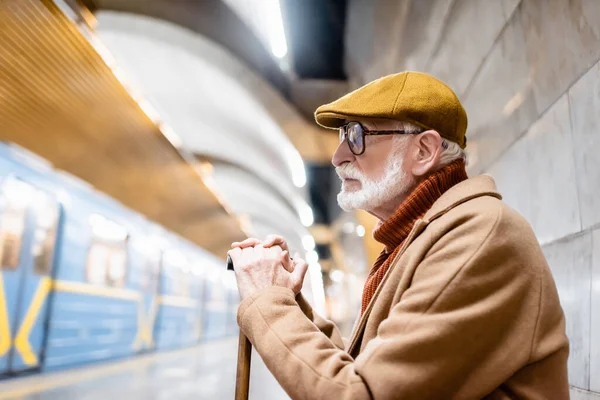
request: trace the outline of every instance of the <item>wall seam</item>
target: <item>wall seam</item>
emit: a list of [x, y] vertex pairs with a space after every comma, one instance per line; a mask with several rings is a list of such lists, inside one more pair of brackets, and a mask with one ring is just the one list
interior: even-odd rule
[[506, 20], [503, 26], [500, 30], [497, 36], [488, 50], [485, 55], [466, 87], [462, 93], [459, 97], [464, 101], [468, 95], [476, 80], [487, 61], [489, 57], [494, 49], [498, 44], [507, 28], [511, 20], [516, 17], [517, 10], [519, 10], [522, 6], [522, 1], [519, 1], [519, 3], [514, 9], [510, 15]]
[[590, 394], [594, 396], [592, 400], [599, 399], [600, 399], [600, 392], [592, 391], [594, 390], [589, 390], [575, 386], [570, 384], [570, 390], [574, 390], [579, 392], [583, 392], [587, 395], [588, 394]]
[[575, 176], [577, 203], [579, 210], [579, 216], [580, 230], [582, 230], [584, 225], [583, 223], [582, 210], [580, 191], [580, 183], [578, 177], [577, 170], [577, 166], [575, 160], [576, 155], [575, 152], [575, 143], [573, 125], [573, 120], [571, 110], [571, 99], [570, 94], [571, 88], [576, 84], [572, 84], [567, 91], [563, 94], [566, 95], [568, 113], [571, 144], [572, 161], [574, 169]]
[[456, 0], [450, 0], [449, 4], [443, 19], [442, 27], [439, 31], [434, 43], [434, 45], [431, 49], [427, 57], [425, 64], [425, 71], [430, 71], [433, 60], [439, 51], [442, 41], [447, 31], [449, 24], [450, 17], [452, 13], [455, 6]]
[[594, 263], [594, 231], [589, 232], [590, 241], [589, 245], [591, 250], [590, 270], [589, 289], [589, 308], [590, 312], [589, 331], [589, 339], [588, 369], [587, 386], [588, 390], [591, 390], [592, 376], [591, 377], [592, 369], [591, 367], [592, 363], [592, 341], [593, 319], [594, 319], [593, 312], [593, 285]]
[[540, 243], [540, 247], [547, 247], [552, 245], [566, 242], [577, 237], [582, 236], [588, 233], [593, 234], [593, 232], [600, 229], [600, 222], [599, 222], [584, 229], [580, 231], [568, 234], [544, 243]]

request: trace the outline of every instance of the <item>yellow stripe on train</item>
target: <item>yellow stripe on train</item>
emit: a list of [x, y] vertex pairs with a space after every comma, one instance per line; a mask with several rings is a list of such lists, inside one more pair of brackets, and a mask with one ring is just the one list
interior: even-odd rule
[[11, 346], [11, 337], [10, 322], [8, 316], [8, 311], [6, 305], [3, 277], [0, 270], [0, 357], [4, 356], [9, 350]]
[[[29, 336], [50, 291], [64, 292], [135, 301], [139, 302], [138, 311], [138, 330], [133, 344], [134, 348], [139, 348], [140, 342], [151, 345], [153, 340], [152, 328], [156, 315], [155, 305], [151, 305], [150, 318], [146, 318], [142, 301], [143, 297], [141, 292], [133, 290], [107, 287], [73, 281], [53, 280], [45, 276], [40, 282], [30, 304], [14, 341], [15, 348], [27, 365], [37, 365], [38, 359], [29, 342]], [[9, 320], [6, 304], [3, 279], [0, 271], [0, 356], [6, 355], [12, 345]], [[195, 308], [198, 304], [196, 300], [185, 297], [164, 295], [156, 297], [156, 305], [165, 305], [186, 308]]]
[[58, 280], [53, 281], [53, 290], [61, 292], [65, 292], [98, 296], [128, 300], [139, 300], [141, 297], [141, 292], [129, 289], [124, 289], [101, 286], [79, 282]]
[[47, 277], [42, 277], [40, 282], [22, 323], [16, 336], [14, 345], [16, 350], [18, 351], [26, 365], [30, 366], [34, 366], [38, 364], [38, 359], [29, 342], [29, 337], [32, 329], [37, 319], [39, 312], [43, 305], [52, 285], [51, 279]]

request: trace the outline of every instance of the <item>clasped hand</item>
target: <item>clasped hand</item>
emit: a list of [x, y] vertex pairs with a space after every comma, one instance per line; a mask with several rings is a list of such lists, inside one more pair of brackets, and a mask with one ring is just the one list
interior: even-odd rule
[[300, 292], [308, 267], [307, 263], [296, 254], [292, 259], [289, 255], [289, 250], [286, 242], [281, 236], [269, 235], [264, 242], [252, 237], [241, 242], [235, 242], [231, 244], [232, 249], [228, 253], [233, 262], [240, 295], [242, 300], [258, 291], [269, 287], [276, 286], [290, 288], [296, 295]]

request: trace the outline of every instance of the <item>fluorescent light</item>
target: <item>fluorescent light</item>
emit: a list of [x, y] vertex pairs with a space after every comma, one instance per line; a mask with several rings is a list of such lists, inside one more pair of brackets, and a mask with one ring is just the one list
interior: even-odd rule
[[183, 142], [181, 138], [167, 125], [163, 123], [159, 125], [159, 128], [162, 133], [172, 145], [176, 148], [181, 148]]
[[283, 61], [287, 60], [286, 56], [288, 52], [288, 48], [285, 35], [280, 0], [223, 0], [254, 32], [268, 51], [270, 49], [273, 56]]
[[268, 22], [268, 36], [272, 53], [276, 57], [280, 59], [286, 56], [288, 51], [283, 24], [280, 4], [279, 0], [273, 0], [269, 1], [263, 0], [269, 4], [264, 8], [265, 14], [265, 18]]
[[319, 259], [318, 253], [314, 250], [313, 250], [306, 252], [306, 262], [309, 264], [314, 264], [318, 263]]
[[331, 280], [337, 283], [341, 282], [343, 280], [344, 276], [345, 275], [343, 271], [339, 270], [334, 270], [329, 273]]
[[310, 251], [315, 249], [315, 241], [312, 235], [304, 235], [302, 239], [303, 246], [306, 251]]
[[285, 149], [286, 156], [292, 177], [293, 184], [297, 187], [301, 188], [305, 186], [307, 181], [305, 167], [302, 158], [296, 148], [291, 145], [286, 147], [286, 151]]
[[305, 203], [305, 207], [303, 207], [299, 210], [299, 214], [301, 222], [305, 227], [307, 227], [311, 226], [314, 222], [314, 217], [313, 212], [311, 207], [306, 204]]
[[314, 304], [314, 308], [322, 315], [325, 315], [326, 311], [325, 306], [325, 299], [324, 286], [322, 276], [322, 269], [320, 264], [316, 263], [309, 265], [309, 277], [311, 284]]
[[359, 224], [356, 228], [356, 234], [360, 237], [364, 237], [365, 233], [365, 229], [364, 226], [360, 225]]
[[103, 60], [108, 67], [112, 70], [116, 67], [116, 62], [113, 56], [105, 45], [99, 40], [97, 36], [91, 35], [89, 38], [89, 40], [92, 45], [94, 49]]
[[148, 100], [142, 98], [142, 99], [137, 100], [138, 105], [140, 108], [148, 117], [154, 124], [159, 124], [160, 122], [160, 117], [158, 113], [152, 105]]
[[353, 222], [345, 222], [342, 227], [343, 232], [347, 234], [350, 234], [354, 232], [355, 228], [355, 226]]
[[297, 213], [302, 224], [306, 227], [311, 226], [314, 222], [314, 218], [313, 211], [311, 207], [303, 198], [299, 198], [292, 199], [294, 207]]
[[206, 161], [203, 161], [198, 164], [195, 165], [196, 169], [200, 174], [203, 178], [208, 178], [213, 176], [214, 168], [214, 167], [210, 162]]

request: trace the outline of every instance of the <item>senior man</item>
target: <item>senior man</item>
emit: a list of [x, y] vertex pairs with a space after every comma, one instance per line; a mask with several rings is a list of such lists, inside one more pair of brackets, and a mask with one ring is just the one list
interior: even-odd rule
[[437, 79], [419, 72], [405, 72], [380, 78], [331, 103], [316, 109], [316, 122], [327, 128], [340, 129], [340, 142], [332, 161], [343, 184], [337, 201], [344, 210], [364, 209], [380, 220], [372, 235], [385, 247], [367, 276], [362, 297], [361, 313], [347, 347], [335, 326], [315, 313], [299, 293], [307, 266], [298, 256], [290, 259], [284, 238], [272, 237], [263, 242], [254, 239], [232, 244], [232, 256], [242, 300], [238, 312], [238, 323], [283, 388], [293, 399], [568, 399], [567, 363], [568, 349], [564, 317], [550, 270], [529, 224], [502, 201], [491, 176], [468, 177], [465, 168], [467, 114], [452, 90]]

